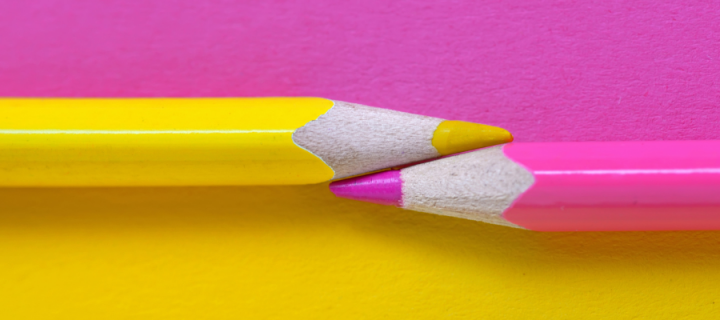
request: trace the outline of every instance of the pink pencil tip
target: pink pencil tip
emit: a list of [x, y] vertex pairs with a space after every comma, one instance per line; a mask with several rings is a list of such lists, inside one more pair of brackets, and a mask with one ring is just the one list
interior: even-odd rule
[[386, 205], [400, 206], [402, 201], [402, 182], [400, 178], [400, 170], [392, 170], [338, 181], [330, 183], [330, 189], [335, 195], [339, 197], [362, 201]]

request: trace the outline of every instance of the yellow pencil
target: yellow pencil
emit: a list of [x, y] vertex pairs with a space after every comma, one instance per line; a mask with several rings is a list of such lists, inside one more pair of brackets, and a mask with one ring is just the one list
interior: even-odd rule
[[143, 98], [119, 99], [12, 98], [0, 99], [0, 186], [162, 186], [303, 184], [316, 183], [510, 141], [512, 136], [501, 128], [459, 121], [451, 121], [318, 98]]

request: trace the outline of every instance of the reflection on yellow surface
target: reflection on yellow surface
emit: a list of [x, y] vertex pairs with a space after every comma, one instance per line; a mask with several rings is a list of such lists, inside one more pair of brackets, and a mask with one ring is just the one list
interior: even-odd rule
[[720, 310], [720, 232], [537, 233], [334, 198], [324, 185], [275, 187], [0, 189], [0, 318], [7, 319], [352, 319], [356, 318], [459, 319], [713, 319]]

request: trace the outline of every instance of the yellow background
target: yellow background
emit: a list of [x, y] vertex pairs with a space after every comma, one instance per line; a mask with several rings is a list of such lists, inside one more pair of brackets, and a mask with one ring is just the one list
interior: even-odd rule
[[0, 189], [0, 319], [456, 319], [712, 319], [720, 315], [720, 232], [554, 233], [537, 233], [334, 198], [325, 184], [305, 186], [261, 187]]

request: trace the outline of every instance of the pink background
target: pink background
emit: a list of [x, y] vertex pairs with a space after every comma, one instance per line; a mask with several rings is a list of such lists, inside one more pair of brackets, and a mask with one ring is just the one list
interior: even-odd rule
[[519, 141], [720, 139], [720, 4], [695, 1], [494, 1], [396, 1], [361, 0], [353, 1], [154, 1], [39, 0], [0, 2], [0, 96], [320, 96], [434, 116], [487, 123], [511, 129]]

